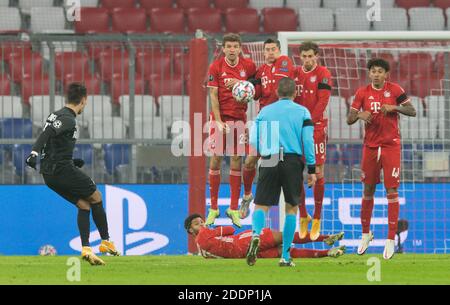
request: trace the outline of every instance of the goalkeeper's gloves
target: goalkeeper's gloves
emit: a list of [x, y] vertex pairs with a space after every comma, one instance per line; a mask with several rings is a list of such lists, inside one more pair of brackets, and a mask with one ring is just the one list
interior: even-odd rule
[[76, 167], [81, 168], [84, 166], [85, 162], [81, 159], [73, 159], [73, 162]]
[[25, 162], [27, 165], [28, 166], [36, 170], [37, 159], [38, 153], [34, 151], [32, 151], [30, 155], [27, 158]]

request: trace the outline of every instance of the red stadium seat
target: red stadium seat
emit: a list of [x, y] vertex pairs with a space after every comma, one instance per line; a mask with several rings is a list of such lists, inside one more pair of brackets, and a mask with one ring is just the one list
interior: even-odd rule
[[294, 10], [289, 8], [266, 8], [262, 10], [263, 20], [263, 24], [264, 32], [273, 33], [280, 31], [297, 31], [297, 16]]
[[83, 7], [79, 10], [82, 17], [80, 21], [75, 21], [75, 31], [78, 33], [105, 33], [110, 32], [109, 23], [109, 14], [107, 8], [101, 8]]
[[410, 94], [414, 96], [417, 96], [423, 98], [430, 95], [442, 95], [443, 93], [442, 82], [442, 78], [436, 77], [426, 77], [422, 78], [418, 78], [411, 80], [411, 90]]
[[433, 71], [433, 63], [432, 56], [428, 53], [406, 53], [400, 54], [399, 60], [400, 66], [400, 74], [409, 77], [410, 79], [420, 77], [430, 77]]
[[20, 82], [22, 78], [27, 75], [34, 76], [41, 76], [43, 73], [43, 60], [42, 56], [38, 53], [29, 53], [26, 52], [22, 53], [11, 53], [7, 62], [9, 66], [10, 75], [14, 82]]
[[120, 32], [129, 34], [132, 33], [143, 33], [147, 32], [147, 15], [145, 9], [135, 8], [119, 8], [113, 10], [112, 15], [112, 30], [115, 32]]
[[[130, 83], [128, 75], [124, 76], [126, 75], [115, 74], [112, 79], [111, 84], [111, 88], [112, 102], [118, 104], [119, 102], [119, 97], [122, 95], [130, 95], [130, 88], [129, 83]], [[142, 75], [136, 75], [134, 83], [135, 89], [135, 94], [140, 95], [145, 94], [145, 86], [146, 82]]]
[[124, 48], [123, 44], [119, 42], [95, 42], [91, 43], [86, 43], [87, 54], [90, 59], [97, 60], [100, 56], [102, 54], [106, 52], [111, 52], [111, 50], [117, 50], [115, 51], [121, 50]]
[[407, 9], [408, 9], [412, 7], [426, 7], [430, 6], [431, 2], [430, 0], [396, 0], [397, 7], [398, 6]]
[[260, 29], [260, 21], [258, 13], [256, 9], [248, 8], [230, 8], [226, 10], [225, 17], [225, 24], [226, 32], [239, 33], [259, 33]]
[[450, 7], [450, 0], [434, 0], [433, 2], [433, 6], [436, 7], [440, 8], [445, 10]]
[[248, 0], [214, 0], [215, 7], [219, 9], [224, 10], [231, 8], [247, 8], [248, 6]]
[[162, 53], [158, 51], [148, 51], [146, 52], [141, 52], [137, 54], [136, 59], [136, 70], [138, 74], [144, 75], [145, 79], [149, 79], [152, 74], [164, 75], [162, 76], [165, 77], [170, 75], [171, 59], [170, 54], [166, 53]]
[[101, 81], [99, 77], [95, 75], [89, 74], [88, 75], [85, 71], [85, 74], [76, 75], [72, 74], [69, 74], [65, 75], [64, 80], [64, 86], [67, 90], [68, 85], [73, 82], [79, 82], [84, 83], [87, 89], [88, 95], [100, 95], [101, 93]]
[[192, 8], [187, 11], [187, 16], [188, 32], [195, 32], [198, 28], [206, 32], [213, 33], [217, 33], [222, 32], [222, 20], [221, 13], [219, 9], [209, 8]]
[[173, 1], [171, 0], [140, 0], [140, 7], [145, 9], [148, 10], [155, 8], [172, 8], [173, 6]]
[[22, 91], [22, 95], [23, 103], [30, 105], [29, 104], [29, 99], [31, 96], [38, 95], [49, 95], [50, 91], [50, 87], [49, 80], [48, 76], [38, 77], [32, 77], [28, 75], [23, 78], [21, 83]]
[[208, 0], [177, 0], [177, 7], [184, 9], [197, 8], [210, 8], [210, 1]]
[[150, 92], [149, 93], [157, 99], [159, 96], [166, 95], [180, 95], [187, 94], [184, 89], [184, 78], [180, 76], [168, 77], [164, 77], [164, 78], [159, 75], [151, 75], [149, 82], [149, 88]]
[[173, 33], [185, 33], [185, 19], [184, 14], [182, 9], [176, 8], [156, 8], [149, 11], [150, 18], [150, 31], [154, 33], [166, 33], [164, 32]]
[[21, 43], [13, 42], [15, 43], [2, 42], [1, 46], [0, 47], [0, 62], [3, 61], [8, 61], [9, 58], [11, 53], [17, 53], [21, 54], [25, 53], [32, 54], [31, 43]]
[[120, 50], [116, 50], [112, 49], [107, 51], [102, 52], [98, 59], [98, 63], [100, 76], [103, 80], [108, 82], [111, 81], [113, 74], [121, 73], [128, 76], [129, 66], [129, 55], [127, 52]]
[[55, 59], [55, 71], [57, 79], [62, 79], [68, 74], [73, 74], [77, 75], [86, 74], [89, 72], [89, 58], [85, 53], [81, 52], [64, 52], [60, 53], [57, 53]]
[[400, 85], [405, 91], [407, 95], [411, 95], [412, 86], [411, 85], [411, 79], [408, 77], [400, 73], [396, 75], [393, 75], [391, 74], [388, 79], [388, 81], [396, 83]]
[[11, 87], [10, 80], [6, 77], [7, 76], [2, 74], [0, 77], [0, 94], [1, 96], [10, 95], [11, 93]]
[[135, 6], [135, 0], [102, 0], [101, 3], [101, 7], [107, 8], [107, 9], [122, 8], [134, 8]]
[[189, 53], [180, 52], [175, 54], [175, 74], [178, 75], [187, 75], [189, 74], [190, 62], [190, 58]]
[[437, 53], [436, 55], [434, 67], [437, 76], [441, 78], [444, 77], [445, 73], [445, 57], [444, 53]]

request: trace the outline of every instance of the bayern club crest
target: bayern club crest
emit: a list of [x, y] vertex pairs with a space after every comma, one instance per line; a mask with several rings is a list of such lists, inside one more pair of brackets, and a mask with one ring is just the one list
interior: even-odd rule
[[391, 95], [392, 94], [388, 91], [385, 91], [384, 93], [384, 97], [389, 98]]
[[246, 72], [243, 70], [241, 70], [240, 73], [240, 77], [245, 78], [246, 76]]
[[317, 78], [317, 76], [312, 76], [311, 75], [310, 80], [312, 83], [316, 82]]

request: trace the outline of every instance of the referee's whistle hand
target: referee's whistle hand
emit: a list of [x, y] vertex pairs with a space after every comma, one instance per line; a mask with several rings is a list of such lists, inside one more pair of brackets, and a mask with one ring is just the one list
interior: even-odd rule
[[25, 162], [27, 165], [28, 166], [36, 170], [37, 157], [34, 153], [30, 154], [27, 158]]
[[83, 167], [85, 162], [81, 159], [73, 159], [74, 165], [79, 168], [82, 168]]
[[309, 174], [308, 177], [308, 187], [310, 188], [314, 186], [317, 180], [316, 174]]

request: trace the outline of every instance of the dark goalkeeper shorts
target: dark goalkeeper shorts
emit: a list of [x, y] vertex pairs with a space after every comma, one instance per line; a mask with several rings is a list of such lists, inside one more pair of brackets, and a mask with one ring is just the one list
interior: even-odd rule
[[284, 161], [279, 161], [277, 166], [269, 167], [260, 166], [257, 186], [255, 199], [254, 201], [256, 205], [271, 206], [278, 205], [280, 194], [282, 188], [284, 194], [285, 202], [293, 206], [300, 205], [301, 186], [303, 182], [303, 176], [304, 164], [301, 156], [292, 154], [284, 155]]
[[76, 205], [79, 199], [85, 199], [91, 196], [97, 189], [96, 185], [93, 180], [78, 168], [73, 165], [72, 163], [59, 166], [55, 169], [53, 174], [43, 174], [44, 180], [47, 186], [68, 201]]

